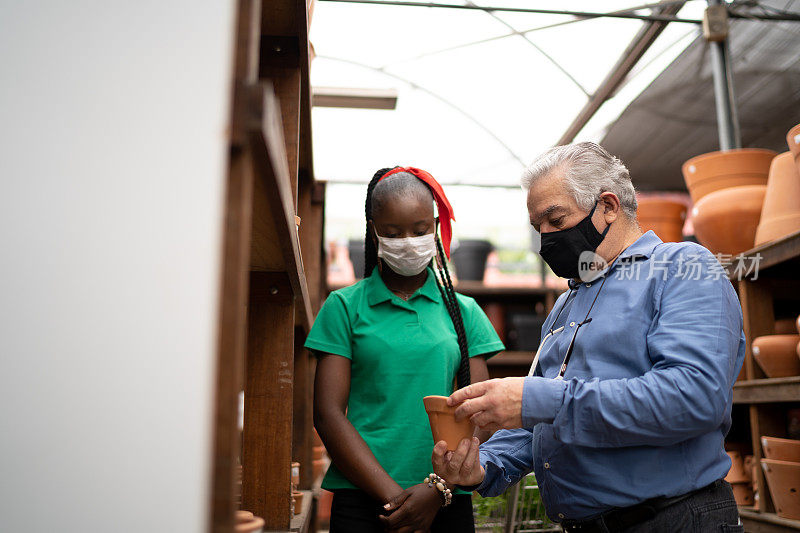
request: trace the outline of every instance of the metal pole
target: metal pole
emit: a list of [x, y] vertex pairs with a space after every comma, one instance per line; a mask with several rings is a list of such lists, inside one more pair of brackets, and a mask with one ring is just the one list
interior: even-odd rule
[[[710, 41], [713, 76], [720, 150], [726, 150], [741, 148], [741, 135], [736, 107], [729, 48], [727, 35], [724, 39], [716, 41]], [[708, 0], [708, 6], [715, 6], [722, 5], [721, 0]]]

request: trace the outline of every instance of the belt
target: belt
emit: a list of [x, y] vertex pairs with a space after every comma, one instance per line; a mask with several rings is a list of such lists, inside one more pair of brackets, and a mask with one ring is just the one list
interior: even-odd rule
[[566, 533], [604, 533], [608, 531], [612, 533], [618, 532], [655, 517], [658, 512], [685, 499], [707, 490], [713, 490], [723, 483], [723, 480], [717, 480], [709, 485], [682, 495], [666, 498], [656, 498], [648, 500], [630, 507], [613, 509], [589, 520], [564, 520], [561, 524]]

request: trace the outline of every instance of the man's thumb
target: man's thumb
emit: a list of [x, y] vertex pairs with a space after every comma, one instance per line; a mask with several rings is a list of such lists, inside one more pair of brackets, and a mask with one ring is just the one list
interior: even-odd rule
[[405, 500], [408, 496], [405, 491], [389, 500], [389, 502], [384, 505], [384, 509], [388, 511], [393, 511], [397, 509]]

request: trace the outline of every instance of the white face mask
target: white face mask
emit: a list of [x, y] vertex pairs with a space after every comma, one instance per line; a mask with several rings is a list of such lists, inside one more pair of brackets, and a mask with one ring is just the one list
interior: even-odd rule
[[424, 270], [436, 253], [434, 234], [430, 233], [419, 237], [397, 238], [389, 238], [378, 236], [378, 257], [383, 259], [393, 271], [403, 276], [415, 276]]

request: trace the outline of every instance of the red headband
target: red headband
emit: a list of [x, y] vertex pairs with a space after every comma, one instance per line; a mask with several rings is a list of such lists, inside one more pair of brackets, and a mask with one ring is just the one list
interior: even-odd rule
[[453, 210], [441, 186], [429, 172], [413, 167], [396, 167], [382, 176], [381, 179], [400, 172], [407, 172], [412, 174], [429, 186], [433, 194], [438, 210], [443, 248], [448, 259], [450, 258], [450, 247], [452, 236], [451, 219], [455, 221]]

